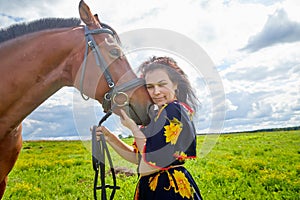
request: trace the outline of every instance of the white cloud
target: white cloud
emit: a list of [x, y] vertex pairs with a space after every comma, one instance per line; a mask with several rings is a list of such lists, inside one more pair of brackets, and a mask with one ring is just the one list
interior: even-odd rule
[[281, 9], [276, 11], [274, 14], [269, 17], [265, 25], [261, 31], [257, 35], [251, 36], [249, 40], [247, 45], [241, 50], [257, 51], [263, 48], [264, 48], [281, 43], [289, 43], [293, 42], [300, 41], [300, 23], [292, 21], [289, 19], [287, 14], [285, 10]]

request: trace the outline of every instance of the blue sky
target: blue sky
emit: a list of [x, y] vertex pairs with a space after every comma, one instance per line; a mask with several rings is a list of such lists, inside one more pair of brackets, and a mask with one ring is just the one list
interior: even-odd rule
[[[181, 1], [177, 0], [171, 1], [162, 0], [148, 1], [144, 0], [136, 1], [130, 1], [112, 0], [108, 1], [98, 0], [86, 0], [93, 12], [99, 14], [101, 20], [115, 28], [120, 35], [129, 31], [145, 28], [151, 28], [169, 30], [184, 36], [203, 48], [214, 64], [216, 70], [221, 79], [225, 96], [225, 109], [226, 113], [221, 132], [239, 131], [294, 126], [298, 126], [300, 121], [300, 13], [300, 4], [297, 0], [265, 1], [254, 0], [216, 1]], [[45, 102], [24, 120], [24, 139], [73, 139], [79, 136], [86, 136], [89, 132], [88, 127], [96, 123], [103, 114], [99, 105], [93, 100], [86, 102], [80, 99], [78, 92], [71, 88], [63, 88]], [[0, 28], [4, 28], [15, 23], [24, 22], [46, 17], [78, 17], [78, 2], [73, 0], [14, 0], [8, 1], [0, 0]], [[190, 76], [202, 104], [196, 120], [199, 132], [209, 132], [209, 127], [212, 122], [211, 111], [212, 113], [211, 93], [205, 80], [201, 73], [194, 73], [191, 69]], [[170, 54], [170, 52], [153, 48], [152, 50], [141, 50], [139, 54], [128, 55], [130, 63], [134, 67], [153, 54], [158, 55]], [[117, 134], [128, 134], [121, 126], [117, 117], [113, 117], [105, 124]], [[185, 61], [179, 61], [184, 65]]]

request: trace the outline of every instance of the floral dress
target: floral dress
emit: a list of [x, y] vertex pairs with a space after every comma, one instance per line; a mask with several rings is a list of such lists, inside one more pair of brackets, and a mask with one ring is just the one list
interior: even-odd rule
[[202, 200], [200, 192], [194, 180], [191, 175], [183, 165], [186, 159], [192, 158], [196, 158], [196, 137], [194, 125], [191, 119], [192, 115], [192, 110], [186, 105], [175, 100], [174, 102], [164, 105], [153, 118], [148, 126], [141, 128], [147, 139], [143, 152], [137, 152], [140, 159], [142, 159], [150, 165], [159, 169], [159, 171], [146, 176], [141, 176], [137, 185], [134, 200], [165, 200], [169, 199], [176, 200], [185, 200], [189, 199]]

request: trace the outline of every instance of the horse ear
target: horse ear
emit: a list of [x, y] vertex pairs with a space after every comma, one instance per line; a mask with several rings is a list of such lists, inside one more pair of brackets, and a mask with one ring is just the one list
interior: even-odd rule
[[82, 0], [81, 0], [79, 4], [79, 12], [81, 20], [88, 26], [96, 25], [98, 28], [99, 24], [97, 20], [93, 15], [90, 10], [90, 9], [86, 3]]
[[98, 14], [94, 14], [94, 16], [98, 23], [101, 24], [101, 23], [99, 19]]

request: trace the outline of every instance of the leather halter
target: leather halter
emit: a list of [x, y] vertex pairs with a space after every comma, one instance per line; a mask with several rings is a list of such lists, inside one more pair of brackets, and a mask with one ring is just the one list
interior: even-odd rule
[[[102, 71], [107, 83], [110, 90], [104, 95], [102, 105], [104, 112], [110, 111], [112, 103], [117, 105], [117, 106], [121, 107], [125, 106], [129, 104], [129, 98], [125, 92], [132, 89], [146, 84], [143, 78], [135, 78], [131, 80], [120, 85], [116, 86], [109, 71], [108, 70], [108, 66], [102, 54], [98, 47], [98, 46], [93, 37], [94, 34], [100, 34], [104, 33], [112, 35], [115, 39], [116, 35], [116, 32], [106, 24], [101, 23], [102, 28], [99, 29], [89, 30], [87, 26], [85, 26], [85, 30], [86, 46], [83, 63], [81, 76], [80, 79], [80, 91], [83, 99], [86, 100], [90, 99], [83, 94], [83, 83], [86, 69], [86, 65], [89, 49], [91, 49], [95, 57], [97, 66], [100, 67], [101, 71]], [[126, 101], [120, 105], [114, 100], [117, 95], [123, 95], [126, 97]], [[118, 42], [120, 40], [117, 38]]]

